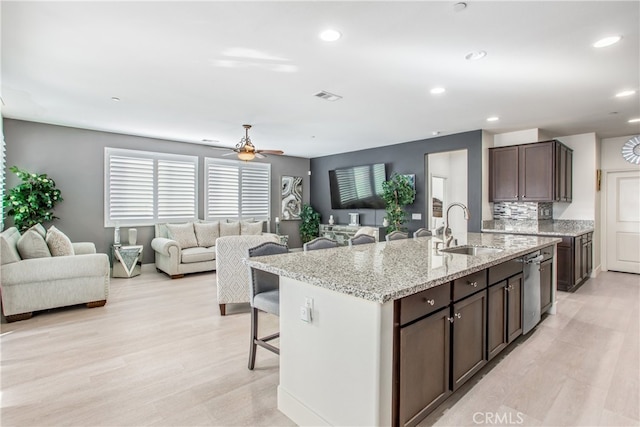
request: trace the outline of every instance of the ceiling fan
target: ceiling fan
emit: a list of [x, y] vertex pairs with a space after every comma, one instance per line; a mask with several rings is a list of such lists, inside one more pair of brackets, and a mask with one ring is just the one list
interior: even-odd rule
[[265, 158], [267, 154], [276, 155], [281, 155], [285, 153], [281, 150], [260, 150], [256, 149], [251, 140], [248, 134], [249, 129], [253, 126], [246, 124], [242, 125], [245, 129], [245, 135], [235, 147], [229, 150], [233, 151], [222, 156], [227, 156], [237, 154], [237, 156], [240, 160], [249, 161], [254, 159], [255, 157], [260, 158]]

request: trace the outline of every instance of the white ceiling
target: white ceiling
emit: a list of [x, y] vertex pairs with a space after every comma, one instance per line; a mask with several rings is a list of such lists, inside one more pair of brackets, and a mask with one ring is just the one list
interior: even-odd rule
[[[60, 2], [2, 1], [2, 5], [2, 111], [3, 117], [197, 143], [205, 139], [217, 140], [212, 145], [233, 147], [244, 134], [242, 123], [253, 124], [250, 135], [258, 149], [283, 149], [288, 156], [313, 157], [433, 137], [434, 130], [444, 135], [482, 128], [495, 133], [538, 128], [553, 136], [595, 132], [602, 138], [640, 133], [640, 123], [629, 124], [628, 119], [640, 117], [639, 95], [616, 99], [617, 91], [640, 88], [640, 1], [543, 2], [468, 1], [468, 8], [456, 13], [453, 2], [344, 1], [172, 2], [164, 1]], [[318, 33], [329, 26], [340, 31], [344, 36], [334, 44], [319, 40]], [[594, 41], [613, 34], [623, 35], [622, 41], [608, 48], [593, 49]], [[334, 103], [312, 96], [322, 89], [344, 97]], [[466, 61], [464, 55], [479, 49], [489, 54], [480, 61]], [[437, 85], [447, 88], [445, 94], [434, 96], [428, 91]], [[492, 114], [501, 118], [495, 123], [485, 121]]]

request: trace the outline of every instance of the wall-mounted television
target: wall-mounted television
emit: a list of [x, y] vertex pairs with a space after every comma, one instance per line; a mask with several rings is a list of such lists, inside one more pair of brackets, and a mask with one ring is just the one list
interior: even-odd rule
[[385, 209], [385, 203], [381, 196], [383, 191], [382, 184], [386, 179], [385, 163], [357, 166], [339, 169], [330, 170], [329, 174], [331, 205], [332, 209], [356, 209], [360, 208], [373, 209]]

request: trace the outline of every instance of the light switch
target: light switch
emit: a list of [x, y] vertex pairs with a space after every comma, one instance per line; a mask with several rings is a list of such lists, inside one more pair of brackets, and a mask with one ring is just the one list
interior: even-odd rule
[[422, 217], [421, 213], [412, 213], [412, 220], [421, 220], [422, 218]]
[[311, 322], [311, 311], [310, 307], [300, 306], [300, 320], [309, 323]]

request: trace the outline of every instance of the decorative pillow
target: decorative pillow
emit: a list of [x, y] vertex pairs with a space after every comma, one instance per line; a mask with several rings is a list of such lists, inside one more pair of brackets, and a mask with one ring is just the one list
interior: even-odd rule
[[13, 227], [0, 234], [0, 263], [3, 265], [12, 263], [17, 262], [21, 260], [20, 255], [17, 249], [17, 242], [20, 238], [20, 234], [17, 229]]
[[225, 222], [220, 222], [220, 237], [227, 236], [240, 235], [240, 223], [236, 221], [235, 222], [231, 222], [223, 223]]
[[20, 238], [17, 243], [17, 248], [22, 259], [26, 259], [47, 257], [51, 257], [50, 251], [44, 237], [33, 227], [25, 232]]
[[261, 235], [263, 228], [263, 221], [255, 222], [250, 222], [242, 221], [240, 224], [240, 235]]
[[43, 224], [35, 224], [37, 225], [33, 225], [28, 231], [33, 230], [35, 231], [42, 236], [43, 239], [45, 239], [46, 235], [46, 230], [44, 226], [41, 225]]
[[184, 224], [167, 224], [168, 236], [171, 239], [176, 241], [182, 249], [184, 249], [199, 246], [194, 231], [194, 227], [192, 221]]
[[54, 226], [51, 226], [48, 230], [46, 234], [46, 242], [48, 246], [51, 256], [69, 256], [74, 255], [74, 251], [73, 246], [69, 238], [63, 233]]
[[194, 223], [194, 227], [195, 233], [199, 247], [208, 247], [215, 246], [216, 240], [220, 235], [220, 231], [219, 222], [215, 221], [216, 222], [210, 222], [202, 223], [198, 222]]

